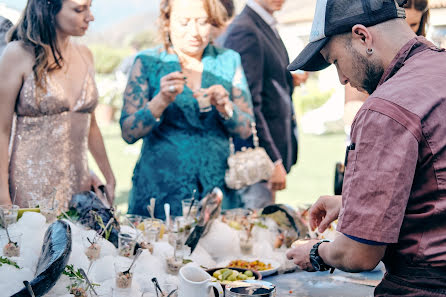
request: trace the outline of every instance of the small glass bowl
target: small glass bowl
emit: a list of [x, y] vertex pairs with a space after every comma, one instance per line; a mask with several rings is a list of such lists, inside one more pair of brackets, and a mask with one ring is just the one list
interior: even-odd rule
[[48, 199], [42, 199], [44, 200], [40, 200], [39, 209], [40, 207], [40, 213], [46, 218], [46, 222], [49, 224], [53, 223], [56, 219], [57, 221], [57, 217], [59, 214], [59, 202], [58, 200]]
[[70, 294], [76, 297], [90, 297], [90, 295], [88, 291], [89, 289], [87, 282], [85, 280], [74, 277], [70, 277], [70, 285], [68, 288]]
[[22, 233], [12, 233], [10, 234], [11, 242], [9, 242], [9, 240], [6, 234], [1, 236], [0, 237], [0, 246], [2, 246], [3, 256], [8, 257], [20, 257]]
[[197, 216], [199, 208], [199, 202], [195, 200], [191, 208], [192, 198], [187, 198], [189, 199], [184, 199], [181, 201], [182, 205], [182, 209], [183, 217], [186, 217], [188, 214], [190, 208], [190, 210], [189, 217], [194, 218]]
[[136, 264], [132, 266], [131, 270], [128, 273], [127, 271], [130, 266], [131, 263], [125, 262], [115, 262], [114, 267], [115, 265], [115, 284], [117, 289], [130, 289], [132, 286], [133, 274], [134, 268]]
[[17, 222], [17, 219], [18, 211], [20, 207], [17, 205], [0, 205], [0, 222], [2, 227], [8, 226]]
[[135, 235], [133, 235], [125, 233], [119, 233], [118, 236], [118, 247], [119, 255], [125, 257], [133, 257], [136, 243], [136, 239]]
[[101, 239], [98, 234], [92, 235], [94, 234], [83, 234], [82, 238], [82, 242], [84, 246], [84, 252], [87, 257], [90, 261], [94, 261], [100, 258], [101, 249], [100, 240]]
[[163, 222], [162, 220], [153, 218], [150, 218], [143, 220], [144, 224], [144, 236], [146, 237], [146, 241], [149, 242], [157, 241], [159, 239]]

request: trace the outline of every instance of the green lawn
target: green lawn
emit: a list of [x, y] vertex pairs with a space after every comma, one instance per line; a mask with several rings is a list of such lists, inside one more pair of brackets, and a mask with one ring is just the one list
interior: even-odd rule
[[[337, 161], [343, 161], [345, 149], [344, 142], [345, 138], [343, 134], [332, 134], [320, 136], [301, 134], [299, 141], [299, 158], [298, 163], [292, 170], [287, 181], [287, 190], [278, 193], [277, 200], [278, 203], [286, 203], [292, 206], [303, 205], [313, 203], [319, 196], [333, 193], [334, 166]], [[117, 180], [116, 201], [120, 210], [125, 211], [127, 210], [128, 193], [131, 187], [131, 179], [134, 166], [138, 157], [141, 144], [127, 145], [121, 138], [119, 125], [116, 122], [110, 125], [101, 127], [101, 129], [105, 142], [108, 155]], [[90, 166], [95, 172], [99, 172], [96, 165], [90, 155]]]

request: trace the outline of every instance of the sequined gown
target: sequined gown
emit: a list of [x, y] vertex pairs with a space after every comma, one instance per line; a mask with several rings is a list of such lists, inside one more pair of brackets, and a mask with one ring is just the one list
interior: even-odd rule
[[96, 106], [98, 95], [93, 75], [90, 69], [85, 78], [80, 97], [75, 102], [74, 106], [70, 106], [68, 98], [60, 84], [49, 75], [45, 75], [42, 81], [47, 91], [37, 90], [34, 74], [30, 74], [24, 82], [15, 107], [17, 118], [9, 167], [9, 181], [11, 198], [17, 192], [15, 203], [21, 207], [28, 207], [28, 200], [46, 198], [56, 189], [56, 198], [59, 202], [59, 207], [66, 208], [72, 194], [90, 189], [88, 162], [87, 164], [88, 139], [90, 124], [91, 114]]

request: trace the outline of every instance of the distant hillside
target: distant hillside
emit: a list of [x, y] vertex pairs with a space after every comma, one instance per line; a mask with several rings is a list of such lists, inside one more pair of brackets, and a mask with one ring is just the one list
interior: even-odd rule
[[99, 32], [90, 32], [85, 38], [87, 43], [106, 43], [112, 45], [123, 45], [123, 43], [127, 43], [132, 37], [143, 31], [151, 31], [156, 32], [157, 30], [156, 22], [158, 16], [158, 12], [146, 12], [141, 14], [132, 16], [125, 19], [121, 21], [108, 26], [103, 30]]

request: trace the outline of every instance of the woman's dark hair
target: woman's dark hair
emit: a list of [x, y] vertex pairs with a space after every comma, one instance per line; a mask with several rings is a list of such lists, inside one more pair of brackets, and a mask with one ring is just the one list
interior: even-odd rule
[[[22, 41], [25, 45], [34, 51], [35, 59], [35, 63], [33, 67], [33, 71], [36, 78], [36, 82], [37, 86], [42, 87], [41, 80], [45, 71], [51, 71], [56, 69], [60, 69], [63, 65], [63, 58], [59, 47], [57, 43], [56, 28], [56, 15], [60, 12], [64, 0], [28, 0], [27, 4], [19, 21], [8, 33], [7, 41]], [[50, 65], [49, 60], [50, 54], [54, 59], [54, 63]]]
[[419, 11], [423, 13], [420, 21], [420, 25], [416, 33], [419, 36], [426, 36], [427, 27], [429, 19], [430, 14], [429, 13], [429, 9], [428, 0], [408, 0], [406, 4], [405, 3], [404, 8], [414, 8]]
[[228, 18], [230, 19], [234, 16], [235, 10], [234, 1], [232, 0], [220, 0], [220, 1], [225, 8], [227, 12]]

